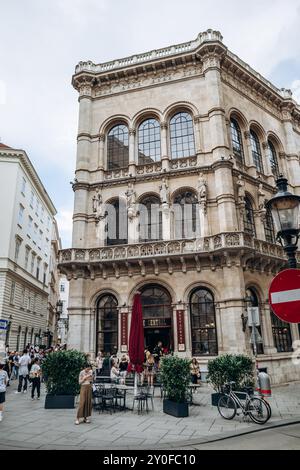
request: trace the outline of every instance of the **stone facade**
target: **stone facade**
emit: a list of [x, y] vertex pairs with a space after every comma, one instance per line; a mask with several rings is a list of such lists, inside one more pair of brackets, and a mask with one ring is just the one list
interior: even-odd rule
[[[250, 295], [251, 305], [259, 308], [261, 322], [260, 331], [263, 342], [259, 362], [270, 370], [273, 382], [289, 381], [300, 378], [299, 370], [291, 362], [291, 341], [299, 339], [299, 330], [294, 324], [287, 333], [287, 325], [277, 325], [270, 313], [267, 298], [268, 286], [274, 275], [286, 265], [285, 255], [275, 240], [264, 202], [275, 193], [275, 176], [281, 172], [287, 176], [292, 191], [300, 195], [300, 109], [288, 90], [279, 90], [227, 49], [219, 32], [208, 30], [190, 42], [99, 65], [80, 61], [73, 77], [73, 85], [79, 93], [79, 119], [76, 174], [73, 186], [75, 195], [72, 248], [60, 251], [59, 267], [70, 281], [69, 316], [69, 346], [94, 354], [110, 338], [119, 352], [127, 351], [132, 301], [135, 291], [160, 286], [165, 295], [163, 309], [168, 310], [170, 319], [165, 322], [154, 313], [145, 316], [146, 343], [161, 336], [175, 352], [184, 356], [196, 355], [204, 369], [210, 356], [226, 352], [251, 352], [249, 326], [243, 327], [241, 315], [246, 315]], [[128, 236], [124, 244], [114, 245], [108, 242], [107, 231], [110, 220], [103, 205], [121, 196], [125, 200], [128, 217]], [[161, 232], [160, 240], [141, 242], [139, 205], [147, 195], [159, 199]], [[184, 193], [195, 199], [197, 229], [192, 237], [176, 235], [177, 221], [173, 203]], [[159, 158], [148, 157], [146, 147], [141, 145], [141, 125], [150, 118], [159, 124]], [[122, 126], [126, 136], [125, 166], [110, 163], [109, 144], [117, 152], [111, 132], [118, 125]], [[112, 295], [114, 300], [110, 310], [117, 312], [114, 327], [111, 316], [108, 328], [100, 318], [106, 312], [100, 301], [104, 295]], [[178, 134], [174, 117], [187, 120]], [[182, 137], [188, 127], [191, 137]]]

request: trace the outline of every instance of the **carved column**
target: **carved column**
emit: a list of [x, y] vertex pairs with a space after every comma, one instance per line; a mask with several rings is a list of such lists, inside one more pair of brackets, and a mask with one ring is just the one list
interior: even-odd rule
[[101, 134], [99, 135], [98, 146], [98, 160], [99, 180], [103, 182], [104, 176], [105, 165], [104, 158], [104, 154], [105, 138], [105, 134]]
[[168, 126], [166, 122], [162, 122], [161, 125], [161, 152], [162, 168], [163, 172], [164, 170], [168, 171], [169, 169], [169, 158], [168, 151], [167, 132]]
[[195, 116], [194, 121], [194, 125], [195, 131], [194, 135], [195, 139], [195, 148], [197, 156], [200, 152], [201, 154], [201, 139], [200, 118], [197, 116]]
[[215, 190], [218, 209], [218, 215], [219, 231], [222, 232], [235, 231], [237, 227], [237, 223], [236, 204], [234, 194], [232, 171], [233, 164], [232, 161], [227, 160], [223, 160], [213, 164], [212, 167], [214, 171], [215, 179]]
[[76, 169], [77, 171], [84, 170], [88, 170], [89, 164], [89, 158], [91, 150], [90, 146], [91, 146], [90, 138], [92, 123], [92, 85], [88, 82], [80, 86], [79, 107], [78, 136], [77, 145], [77, 162]]
[[73, 221], [73, 225], [72, 248], [81, 248], [85, 247], [86, 237], [87, 220], [88, 206], [88, 192], [87, 188], [83, 185], [76, 185], [74, 189], [74, 208]]
[[138, 152], [135, 152], [135, 140], [136, 130], [134, 129], [129, 129], [129, 173], [133, 176], [135, 176], [136, 172], [136, 166], [138, 163], [137, 158], [138, 160]]
[[162, 217], [162, 236], [163, 240], [170, 240], [171, 238], [171, 213], [169, 205], [169, 203], [164, 203], [161, 205]]

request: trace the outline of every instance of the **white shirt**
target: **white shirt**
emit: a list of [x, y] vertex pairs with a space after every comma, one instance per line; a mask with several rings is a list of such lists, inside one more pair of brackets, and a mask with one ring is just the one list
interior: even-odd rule
[[26, 354], [22, 356], [21, 357], [19, 360], [19, 375], [24, 375], [22, 376], [28, 375], [29, 371], [28, 370], [28, 366], [31, 362], [30, 356], [27, 354]]
[[2, 393], [6, 391], [6, 385], [8, 380], [8, 376], [7, 372], [2, 369], [1, 371], [0, 369], [0, 393]]

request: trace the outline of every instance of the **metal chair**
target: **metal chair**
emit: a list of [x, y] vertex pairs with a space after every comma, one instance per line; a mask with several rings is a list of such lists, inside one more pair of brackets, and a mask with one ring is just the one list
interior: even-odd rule
[[141, 387], [138, 389], [138, 393], [133, 397], [133, 404], [132, 411], [134, 411], [135, 402], [137, 402], [138, 406], [138, 414], [142, 413], [145, 408], [146, 410], [147, 414], [149, 410], [148, 403], [148, 398], [147, 393], [143, 387]]
[[117, 389], [115, 399], [115, 406], [122, 410], [125, 410], [126, 408], [126, 389], [122, 390], [121, 389]]
[[115, 411], [115, 402], [117, 390], [116, 388], [104, 388], [104, 392], [102, 396], [102, 412], [105, 410], [109, 409], [110, 413], [111, 415], [113, 410], [114, 413]]

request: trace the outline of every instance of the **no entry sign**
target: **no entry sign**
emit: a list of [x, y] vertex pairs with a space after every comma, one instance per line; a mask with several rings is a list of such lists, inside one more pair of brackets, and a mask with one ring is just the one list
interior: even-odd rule
[[269, 302], [272, 309], [276, 316], [277, 316], [282, 320], [289, 323], [300, 323], [300, 269], [288, 269], [279, 273], [273, 280], [269, 289]]

